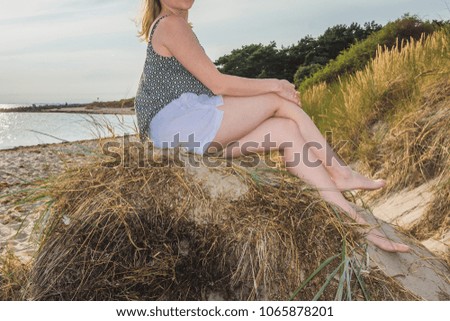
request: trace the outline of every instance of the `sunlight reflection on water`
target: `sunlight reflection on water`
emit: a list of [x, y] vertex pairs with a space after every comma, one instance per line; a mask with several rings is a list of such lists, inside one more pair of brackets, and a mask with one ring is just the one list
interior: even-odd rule
[[7, 149], [19, 146], [27, 146], [48, 143], [56, 143], [66, 141], [72, 141], [90, 139], [112, 136], [111, 128], [115, 135], [136, 134], [136, 119], [134, 115], [95, 115], [64, 113], [30, 113], [22, 112], [20, 113], [0, 113], [0, 149]]

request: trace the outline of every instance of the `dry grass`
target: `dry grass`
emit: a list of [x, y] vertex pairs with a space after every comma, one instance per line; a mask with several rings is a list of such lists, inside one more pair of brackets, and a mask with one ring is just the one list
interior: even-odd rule
[[[416, 41], [404, 42], [389, 50], [380, 47], [374, 60], [363, 70], [339, 80], [338, 83], [316, 85], [302, 94], [305, 110], [312, 116], [323, 132], [331, 130], [333, 134], [333, 145], [339, 147], [339, 152], [348, 162], [361, 161], [370, 163], [372, 158], [380, 153], [375, 148], [385, 138], [386, 130], [402, 125], [404, 114], [418, 112], [424, 107], [448, 109], [448, 82], [450, 71], [450, 32], [440, 31]], [[436, 106], [435, 102], [442, 102], [440, 106]], [[445, 104], [441, 101], [447, 99]]]
[[416, 110], [399, 113], [390, 128], [378, 143], [377, 149], [378, 153], [370, 158], [372, 172], [377, 172], [383, 177], [388, 178], [389, 182], [388, 188], [383, 192], [387, 193], [407, 188], [413, 188], [441, 175], [450, 168], [450, 156], [449, 152], [450, 140], [450, 82], [446, 81], [429, 87], [426, 94], [423, 98], [420, 107]]
[[[440, 32], [427, 37], [423, 37], [418, 41], [412, 40], [408, 43], [399, 45], [391, 50], [379, 48], [376, 58], [367, 67], [364, 71], [359, 72], [342, 82], [340, 87], [342, 92], [344, 106], [334, 106], [335, 121], [338, 126], [335, 135], [338, 140], [350, 140], [351, 144], [347, 145], [348, 149], [340, 151], [347, 157], [355, 156], [361, 160], [361, 157], [372, 158], [364, 152], [364, 144], [378, 143], [384, 139], [383, 134], [377, 132], [380, 124], [386, 123], [389, 128], [402, 126], [404, 119], [399, 119], [398, 115], [419, 112], [423, 106], [433, 108], [434, 103], [443, 97], [448, 97], [448, 77], [450, 70], [450, 35], [444, 32]], [[354, 146], [363, 146], [363, 152], [354, 154]], [[437, 98], [430, 94], [430, 88], [436, 92]], [[429, 102], [422, 103], [423, 99]], [[441, 90], [440, 85], [445, 85]]]
[[411, 293], [406, 290], [400, 285], [398, 281], [393, 278], [387, 278], [383, 271], [379, 270], [372, 270], [369, 275], [364, 276], [364, 281], [367, 285], [367, 287], [371, 289], [372, 293], [371, 293], [373, 300], [381, 301], [385, 299], [399, 301], [417, 301], [422, 299], [412, 293]]
[[449, 57], [450, 45], [448, 33], [440, 32], [427, 37], [423, 37], [418, 41], [411, 40], [408, 44], [400, 44], [391, 50], [379, 48], [376, 58], [362, 71], [357, 73], [341, 83], [341, 88], [344, 106], [335, 106], [336, 121], [339, 125], [336, 139], [350, 139], [356, 146], [365, 139], [360, 135], [369, 131], [373, 125], [382, 120], [388, 121], [390, 116], [409, 108], [420, 107], [416, 104], [427, 90], [420, 86], [428, 84], [430, 75], [435, 75], [434, 83], [438, 80], [447, 79], [450, 66]]
[[[450, 175], [448, 175], [441, 177], [441, 182], [435, 187], [433, 199], [429, 205], [424, 216], [410, 228], [410, 233], [419, 240], [425, 240], [434, 237], [438, 238], [448, 232], [450, 224]], [[448, 264], [450, 262], [447, 257]]]
[[4, 256], [0, 257], [0, 301], [14, 301], [25, 300], [29, 294], [29, 279], [31, 267], [31, 264], [26, 264], [22, 262], [11, 252], [7, 252]]
[[[318, 298], [327, 300], [344, 299], [410, 299], [414, 297], [388, 278], [379, 281], [354, 260], [355, 254], [364, 255], [364, 251], [358, 244], [358, 237], [342, 219], [340, 214], [319, 199], [318, 194], [284, 171], [271, 171], [270, 185], [262, 173], [228, 162], [228, 166], [210, 169], [210, 174], [220, 174], [221, 180], [230, 177], [237, 178], [236, 189], [243, 184], [249, 189], [238, 200], [224, 196], [212, 198], [205, 185], [195, 179], [170, 156], [164, 158], [169, 162], [163, 166], [160, 159], [152, 159], [143, 167], [136, 166], [138, 158], [135, 152], [130, 154], [134, 166], [105, 167], [97, 163], [71, 171], [49, 184], [48, 191], [55, 201], [44, 238], [32, 271], [32, 298], [38, 300], [204, 300], [218, 295], [229, 300], [285, 300], [289, 298], [307, 300]], [[373, 290], [368, 284], [385, 287], [386, 291]], [[225, 166], [227, 160], [219, 160]]]

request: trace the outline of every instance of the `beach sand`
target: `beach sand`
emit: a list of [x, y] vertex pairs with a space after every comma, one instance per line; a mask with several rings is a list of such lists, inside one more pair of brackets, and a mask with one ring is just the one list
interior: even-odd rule
[[27, 190], [39, 188], [31, 183], [41, 181], [58, 174], [74, 164], [80, 164], [87, 161], [90, 157], [85, 148], [94, 148], [98, 145], [96, 140], [88, 140], [70, 143], [48, 144], [10, 149], [0, 151], [0, 255], [4, 255], [5, 251], [13, 251], [21, 260], [26, 261], [31, 258], [35, 250], [35, 243], [31, 237], [35, 221], [45, 209], [47, 200], [43, 199], [35, 201], [23, 201]]
[[[374, 204], [370, 204], [373, 214], [384, 221], [398, 227], [402, 230], [408, 230], [424, 216], [434, 196], [433, 190], [437, 185], [440, 179], [435, 179], [412, 189], [407, 189], [400, 191], [379, 199]], [[424, 246], [436, 255], [444, 258], [450, 256], [450, 229], [448, 228], [442, 233], [438, 233], [431, 237], [420, 242]]]

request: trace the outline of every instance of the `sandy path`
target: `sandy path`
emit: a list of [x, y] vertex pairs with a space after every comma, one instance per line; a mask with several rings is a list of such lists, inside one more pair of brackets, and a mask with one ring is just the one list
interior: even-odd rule
[[35, 222], [41, 212], [45, 209], [47, 200], [42, 200], [22, 203], [25, 194], [23, 190], [29, 190], [31, 182], [41, 180], [60, 173], [67, 167], [87, 161], [89, 156], [85, 148], [94, 148], [98, 145], [96, 141], [83, 141], [72, 143], [50, 144], [26, 147], [0, 151], [0, 255], [11, 249], [22, 260], [28, 260], [35, 251], [35, 243], [30, 237]]
[[[426, 212], [428, 206], [433, 198], [433, 189], [438, 182], [438, 178], [419, 186], [413, 189], [406, 189], [380, 199], [370, 206], [374, 215], [378, 218], [395, 226], [397, 226], [405, 230], [409, 230]], [[432, 252], [439, 256], [444, 257], [450, 255], [450, 228], [442, 235], [438, 235], [420, 242]]]

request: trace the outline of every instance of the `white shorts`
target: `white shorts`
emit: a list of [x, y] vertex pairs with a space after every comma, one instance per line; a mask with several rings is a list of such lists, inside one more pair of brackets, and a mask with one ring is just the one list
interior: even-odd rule
[[155, 147], [162, 148], [174, 148], [180, 145], [187, 148], [187, 150], [201, 155], [205, 153], [209, 145], [216, 135], [222, 122], [224, 112], [216, 107], [223, 105], [223, 97], [219, 95], [211, 97], [205, 94], [199, 95], [192, 93], [183, 93], [180, 97], [174, 100], [165, 106], [156, 114], [150, 123], [149, 128], [149, 136]]

